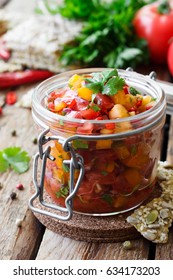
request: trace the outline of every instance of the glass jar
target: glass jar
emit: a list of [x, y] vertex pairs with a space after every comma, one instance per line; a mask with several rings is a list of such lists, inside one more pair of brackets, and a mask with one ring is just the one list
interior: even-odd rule
[[[111, 215], [126, 212], [138, 206], [151, 195], [155, 185], [157, 164], [160, 157], [160, 150], [162, 131], [165, 120], [165, 94], [156, 82], [150, 78], [132, 71], [118, 70], [119, 76], [125, 79], [127, 85], [132, 86], [143, 95], [149, 95], [156, 100], [156, 105], [152, 108], [144, 112], [127, 118], [110, 120], [89, 120], [68, 118], [49, 111], [46, 107], [45, 99], [52, 91], [62, 88], [67, 85], [68, 80], [72, 75], [77, 74], [81, 75], [106, 70], [102, 68], [94, 68], [90, 69], [83, 69], [66, 72], [50, 78], [39, 85], [34, 92], [32, 100], [32, 112], [34, 121], [42, 131], [39, 138], [39, 152], [36, 157], [34, 165], [34, 180], [37, 192], [31, 199], [30, 206], [33, 211], [40, 212], [40, 211], [33, 206], [33, 200], [39, 195], [40, 201], [44, 206], [69, 213], [65, 217], [55, 213], [54, 218], [67, 220], [71, 218], [73, 212], [92, 215]], [[40, 185], [37, 178], [38, 158], [43, 160]], [[51, 198], [54, 203], [50, 205], [43, 200], [44, 189]], [[45, 211], [41, 210], [42, 214], [49, 215], [49, 211]]]

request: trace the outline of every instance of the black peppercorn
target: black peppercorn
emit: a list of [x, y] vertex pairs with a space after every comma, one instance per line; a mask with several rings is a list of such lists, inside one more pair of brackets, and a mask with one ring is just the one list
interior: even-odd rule
[[16, 192], [12, 192], [10, 195], [11, 200], [13, 200], [17, 198], [17, 196]]

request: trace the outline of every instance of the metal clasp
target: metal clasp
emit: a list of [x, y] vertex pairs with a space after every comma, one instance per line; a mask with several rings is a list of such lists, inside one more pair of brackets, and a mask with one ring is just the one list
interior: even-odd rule
[[[41, 214], [49, 216], [53, 218], [65, 221], [71, 219], [73, 212], [72, 210], [73, 206], [73, 199], [79, 188], [80, 184], [83, 179], [84, 175], [84, 167], [83, 158], [78, 154], [76, 154], [72, 146], [71, 147], [70, 139], [65, 139], [60, 136], [47, 136], [49, 129], [45, 129], [40, 135], [38, 139], [39, 148], [39, 152], [35, 155], [34, 160], [33, 167], [34, 165], [33, 174], [33, 180], [36, 192], [29, 200], [29, 206], [32, 211]], [[44, 150], [43, 146], [52, 140], [56, 140], [61, 143], [64, 150], [70, 152], [71, 156], [71, 160], [65, 160], [62, 162], [66, 165], [69, 165], [70, 175], [69, 194], [65, 200], [65, 207], [57, 206], [59, 205], [51, 204], [46, 202], [43, 197], [44, 191], [44, 181], [46, 168], [46, 164], [48, 159], [54, 162], [55, 158], [50, 154], [51, 150], [51, 146], [47, 146]], [[55, 214], [49, 211], [34, 207], [34, 202], [37, 197], [41, 205], [49, 209], [51, 209], [66, 213], [66, 215], [60, 214]], [[79, 169], [79, 175], [75, 185], [74, 183], [74, 175], [75, 169]], [[41, 160], [41, 169], [40, 180], [38, 180], [38, 170], [39, 160]]]

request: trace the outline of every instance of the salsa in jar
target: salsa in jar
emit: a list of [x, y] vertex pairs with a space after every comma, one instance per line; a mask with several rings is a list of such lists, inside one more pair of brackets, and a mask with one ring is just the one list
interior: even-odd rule
[[[74, 153], [82, 158], [85, 174], [73, 199], [73, 211], [87, 214], [106, 215], [121, 213], [132, 209], [140, 204], [149, 197], [155, 185], [157, 164], [160, 156], [161, 135], [165, 117], [165, 99], [164, 94], [155, 81], [137, 73], [113, 69], [97, 69], [83, 69], [64, 73], [49, 79], [41, 84], [36, 91], [40, 93], [40, 100], [36, 96], [33, 105], [33, 115], [36, 122], [43, 128], [45, 123], [50, 127], [50, 135], [59, 135], [65, 139], [71, 139], [70, 144]], [[71, 182], [70, 168], [66, 162], [71, 159], [71, 153], [65, 150], [59, 141], [55, 140], [51, 142], [51, 155], [54, 160], [47, 159], [44, 181], [45, 189], [57, 205], [65, 207], [65, 202], [70, 193], [71, 185], [75, 186], [79, 176], [79, 170], [75, 169], [73, 182]], [[39, 110], [36, 101], [40, 103]]]

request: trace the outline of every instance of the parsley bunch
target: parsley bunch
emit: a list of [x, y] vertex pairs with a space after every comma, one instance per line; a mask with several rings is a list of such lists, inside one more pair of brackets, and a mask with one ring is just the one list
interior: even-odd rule
[[85, 1], [81, 0], [64, 0], [64, 4], [59, 9], [55, 10], [65, 17], [72, 19], [83, 21], [83, 26], [82, 30], [75, 40], [69, 44], [63, 46], [62, 53], [60, 59], [61, 63], [65, 65], [73, 64], [74, 65], [106, 67], [115, 68], [124, 68], [128, 66], [134, 67], [141, 62], [143, 63], [148, 61], [148, 50], [146, 41], [138, 38], [135, 34], [132, 22], [136, 11], [147, 3], [143, 0], [113, 0], [108, 2], [99, 0], [89, 0]]

